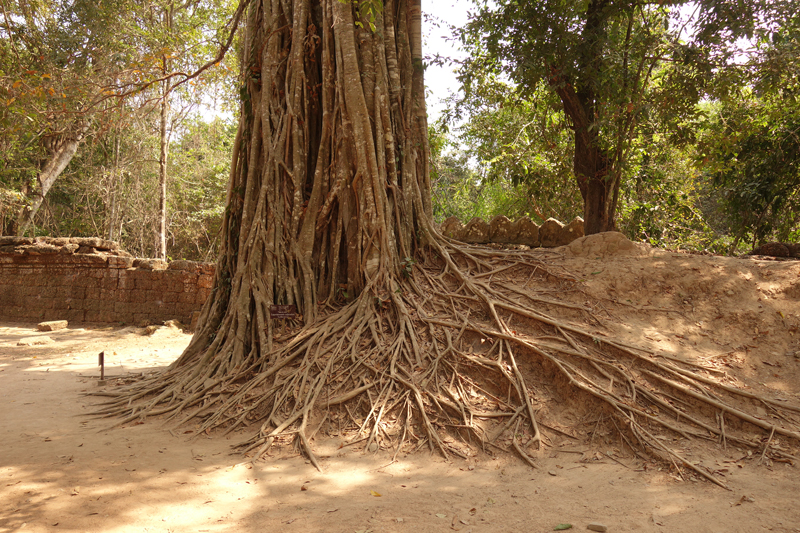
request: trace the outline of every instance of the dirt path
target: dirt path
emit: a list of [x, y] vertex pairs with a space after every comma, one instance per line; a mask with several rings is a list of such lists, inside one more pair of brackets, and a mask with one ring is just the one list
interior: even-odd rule
[[[712, 456], [695, 448], [687, 451], [693, 459], [723, 474], [731, 492], [701, 481], [679, 481], [673, 472], [623, 454], [611, 444], [605, 449], [565, 440], [538, 457], [541, 467], [534, 471], [513, 457], [491, 457], [449, 462], [421, 451], [391, 464], [390, 454], [368, 454], [335, 440], [316, 443], [325, 473], [319, 473], [301, 457], [277, 457], [250, 466], [228, 449], [240, 436], [190, 439], [194, 427], [163, 426], [156, 421], [103, 431], [108, 421], [89, 420], [85, 415], [94, 400], [81, 394], [97, 390], [97, 354], [105, 350], [108, 374], [119, 375], [165, 366], [181, 353], [191, 337], [167, 326], [146, 337], [138, 328], [71, 329], [41, 334], [28, 324], [2, 324], [0, 334], [0, 531], [47, 532], [435, 532], [548, 532], [564, 522], [583, 532], [592, 521], [606, 525], [609, 532], [800, 532], [800, 510], [797, 503], [800, 481], [795, 467], [785, 464], [758, 465], [758, 458], [732, 448]], [[565, 257], [562, 263], [586, 279], [587, 290], [620, 301], [622, 292], [632, 295], [624, 305], [608, 300], [598, 312], [620, 319], [615, 332], [676, 356], [712, 357], [740, 381], [797, 398], [800, 382], [794, 350], [800, 265], [663, 254], [641, 251], [613, 258]], [[50, 337], [52, 344], [19, 346], [22, 339]]]

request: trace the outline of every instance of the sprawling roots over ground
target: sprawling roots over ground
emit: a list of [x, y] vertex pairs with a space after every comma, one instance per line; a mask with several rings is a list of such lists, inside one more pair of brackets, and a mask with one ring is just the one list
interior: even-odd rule
[[[663, 358], [596, 333], [599, 325], [588, 309], [558, 301], [557, 292], [576, 289], [573, 278], [547, 265], [546, 255], [469, 247], [446, 239], [433, 228], [422, 60], [421, 1], [387, 0], [373, 17], [353, 3], [336, 0], [288, 0], [239, 4], [246, 11], [242, 50], [242, 111], [236, 140], [214, 292], [204, 307], [197, 332], [183, 355], [164, 372], [115, 392], [97, 414], [120, 417], [121, 424], [155, 414], [198, 425], [201, 432], [254, 428], [240, 449], [255, 460], [270, 452], [271, 446], [292, 441], [319, 467], [311, 445], [316, 434], [346, 435], [370, 449], [401, 451], [427, 446], [445, 456], [468, 456], [490, 448], [507, 449], [535, 465], [535, 455], [563, 436], [576, 437], [575, 420], [560, 420], [552, 405], [575, 405], [581, 423], [616, 432], [629, 449], [687, 467], [717, 483], [715, 476], [687, 462], [669, 447], [669, 436], [734, 443], [782, 458], [777, 439], [798, 439], [798, 410], [767, 398], [759, 398], [725, 384], [712, 372]], [[304, 317], [285, 332], [268, 317], [271, 303], [296, 304]], [[749, 415], [760, 403], [781, 418], [780, 426]]]
[[[409, 261], [395, 293], [380, 295], [366, 293], [344, 306], [327, 308], [316, 323], [277, 334], [273, 350], [266, 359], [244, 357], [235, 368], [220, 375], [203, 354], [115, 393], [98, 414], [105, 416], [127, 415], [120, 423], [158, 414], [199, 426], [199, 432], [232, 431], [245, 426], [258, 429], [238, 447], [255, 460], [267, 454], [273, 445], [295, 442], [318, 468], [311, 441], [316, 435], [345, 435], [354, 443], [374, 451], [378, 447], [396, 454], [427, 446], [444, 456], [468, 457], [487, 449], [505, 449], [535, 466], [536, 456], [558, 434], [575, 438], [576, 430], [553, 417], [545, 417], [548, 401], [583, 409], [581, 425], [615, 431], [632, 453], [653, 457], [693, 471], [722, 486], [709, 470], [693, 465], [668, 445], [674, 438], [697, 439], [748, 448], [780, 462], [795, 459], [777, 444], [780, 436], [798, 440], [798, 408], [726, 385], [716, 370], [665, 358], [588, 331], [601, 326], [587, 308], [558, 301], [557, 292], [580, 290], [569, 274], [547, 267], [547, 255], [469, 247], [439, 239], [414, 261]], [[751, 414], [759, 406], [781, 419], [776, 425]]]

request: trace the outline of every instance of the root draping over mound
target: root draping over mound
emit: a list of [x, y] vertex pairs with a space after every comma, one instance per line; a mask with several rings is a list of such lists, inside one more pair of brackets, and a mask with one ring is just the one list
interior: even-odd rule
[[[366, 294], [292, 335], [265, 360], [245, 358], [237, 371], [215, 379], [202, 364], [177, 367], [116, 394], [101, 414], [130, 413], [121, 423], [158, 414], [199, 425], [199, 432], [257, 426], [239, 448], [255, 459], [265, 455], [274, 443], [294, 439], [318, 468], [311, 441], [317, 434], [346, 434], [353, 441], [399, 452], [427, 446], [445, 456], [470, 457], [488, 446], [513, 452], [534, 466], [537, 451], [549, 447], [549, 435], [575, 435], [574, 430], [558, 420], [536, 416], [554, 395], [567, 402], [597, 405], [593, 421], [615, 429], [630, 449], [682, 465], [722, 486], [721, 480], [706, 469], [694, 465], [670, 446], [674, 439], [696, 439], [754, 449], [777, 460], [793, 460], [786, 442], [800, 440], [799, 409], [781, 400], [759, 396], [727, 384], [718, 370], [657, 356], [648, 351], [588, 332], [575, 324], [595, 320], [587, 308], [559, 302], [553, 292], [578, 290], [574, 279], [526, 253], [458, 247], [441, 238], [419, 257], [397, 290], [384, 300]], [[766, 420], [754, 414], [759, 406], [780, 418]], [[129, 401], [142, 398], [132, 409]]]

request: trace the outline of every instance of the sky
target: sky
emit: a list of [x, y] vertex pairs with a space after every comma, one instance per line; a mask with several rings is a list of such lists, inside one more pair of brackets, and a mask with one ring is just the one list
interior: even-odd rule
[[[422, 4], [423, 16], [423, 53], [427, 56], [433, 56], [437, 53], [442, 56], [462, 58], [466, 55], [458, 51], [457, 44], [446, 40], [452, 37], [452, 33], [448, 30], [448, 25], [461, 26], [467, 23], [467, 13], [472, 4], [471, 0], [423, 0]], [[442, 66], [428, 65], [425, 74], [425, 80], [428, 91], [427, 98], [427, 105], [430, 124], [442, 114], [444, 107], [442, 100], [458, 90], [459, 84], [453, 71], [455, 66]]]

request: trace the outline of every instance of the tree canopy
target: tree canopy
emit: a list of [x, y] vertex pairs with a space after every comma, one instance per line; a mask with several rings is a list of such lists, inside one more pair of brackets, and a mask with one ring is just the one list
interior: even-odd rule
[[763, 46], [743, 57], [741, 39], [757, 43], [767, 42], [778, 28], [783, 28], [792, 13], [790, 3], [766, 1], [638, 2], [615, 2], [610, 0], [525, 2], [508, 0], [496, 2], [475, 1], [479, 9], [460, 36], [473, 55], [462, 72], [468, 91], [487, 73], [501, 73], [524, 95], [531, 97], [545, 88], [557, 96], [572, 133], [574, 175], [584, 201], [584, 213], [587, 234], [614, 228], [621, 184], [629, 168], [634, 140], [649, 117], [657, 115], [673, 124], [696, 115], [700, 100], [732, 86], [765, 62]]

